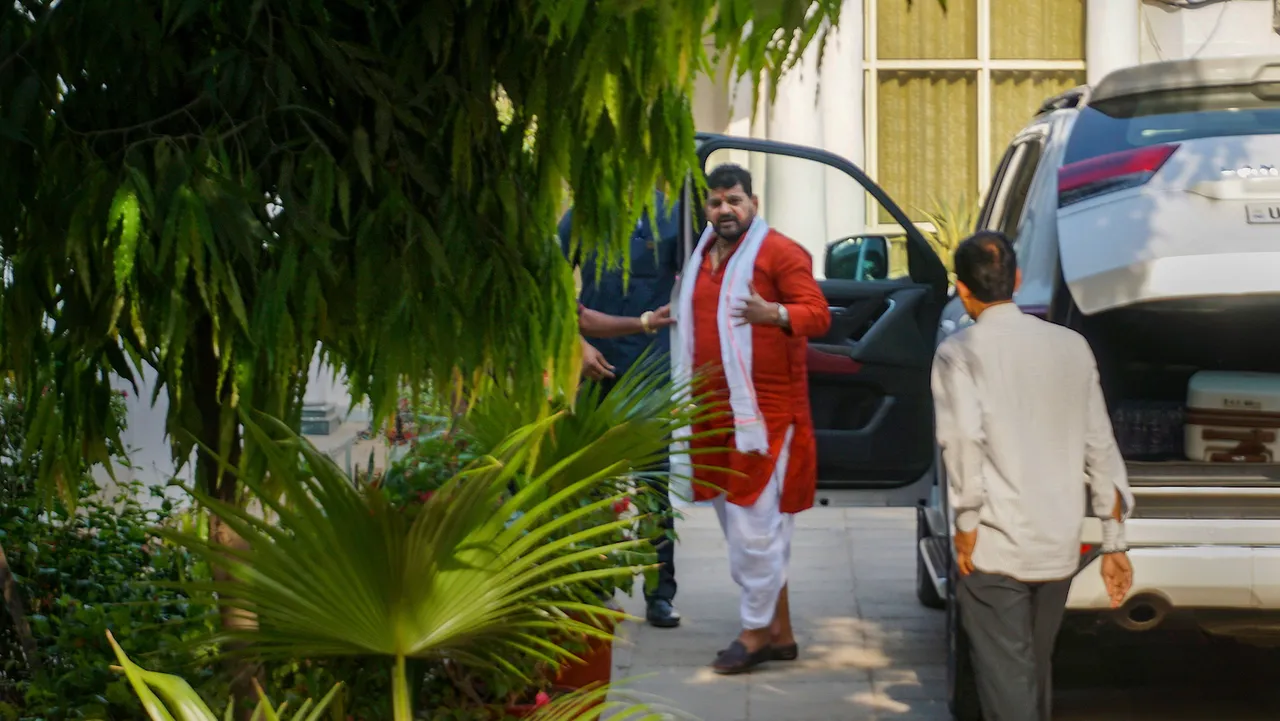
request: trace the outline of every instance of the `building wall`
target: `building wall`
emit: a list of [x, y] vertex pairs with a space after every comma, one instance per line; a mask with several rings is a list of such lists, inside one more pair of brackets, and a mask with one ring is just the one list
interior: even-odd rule
[[1273, 0], [1234, 0], [1193, 9], [1177, 9], [1163, 3], [1147, 0], [1140, 8], [1140, 60], [1145, 63], [1177, 59], [1266, 54], [1280, 54], [1280, 34], [1276, 31], [1277, 3]]
[[[126, 392], [126, 429], [122, 439], [129, 454], [128, 465], [118, 465], [113, 470], [116, 482], [140, 481], [149, 486], [165, 484], [175, 480], [186, 485], [194, 484], [194, 452], [190, 462], [178, 472], [172, 458], [166, 431], [167, 395], [162, 391], [153, 405], [151, 401], [156, 375], [145, 368], [138, 380], [138, 391], [125, 382], [117, 381], [116, 387]], [[363, 407], [352, 408], [350, 395], [342, 378], [337, 376], [316, 357], [312, 364], [305, 400], [307, 404], [334, 403], [341, 417], [354, 423], [368, 423], [368, 414]], [[109, 473], [99, 468], [95, 474], [103, 489], [102, 496], [109, 498], [115, 495], [116, 489]], [[317, 440], [317, 446], [327, 453], [330, 449], [323, 440]], [[349, 435], [352, 429], [344, 427], [341, 431]], [[172, 495], [176, 498], [180, 492], [175, 490]]]
[[[842, 23], [828, 42], [820, 73], [815, 69], [816, 48], [780, 82], [776, 102], [749, 122], [750, 100], [724, 98], [750, 89], [720, 81], [700, 84], [695, 102], [695, 122], [700, 130], [778, 140], [821, 148], [847, 158], [867, 171], [918, 222], [937, 205], [978, 202], [1008, 142], [1047, 97], [1084, 82], [1094, 83], [1114, 69], [1164, 59], [1280, 52], [1280, 36], [1273, 28], [1274, 0], [1231, 0], [1198, 8], [1175, 8], [1156, 0], [950, 0], [945, 14], [934, 1], [848, 0], [842, 10]], [[826, 242], [846, 233], [894, 231], [884, 214], [833, 174], [789, 160], [738, 157], [751, 163], [769, 222], [792, 233], [817, 256]]]

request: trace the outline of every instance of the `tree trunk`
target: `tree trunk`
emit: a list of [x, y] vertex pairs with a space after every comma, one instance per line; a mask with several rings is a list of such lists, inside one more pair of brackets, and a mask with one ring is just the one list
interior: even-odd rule
[[[257, 694], [255, 683], [261, 681], [262, 668], [260, 664], [239, 655], [246, 647], [243, 642], [231, 642], [226, 645], [225, 651], [237, 654], [227, 660], [226, 670], [231, 676], [230, 690], [238, 707], [237, 718], [246, 719], [250, 717]], [[255, 630], [257, 626], [256, 617], [251, 613], [224, 605], [219, 605], [221, 626], [225, 632], [239, 632]], [[217, 544], [238, 550], [248, 549], [248, 544], [215, 514], [210, 517], [210, 540]], [[222, 568], [214, 568], [213, 573], [214, 581], [225, 582], [233, 580]]]
[[[211, 351], [214, 342], [211, 322], [205, 320], [197, 325], [196, 390], [193, 399], [201, 415], [200, 441], [207, 448], [217, 450], [221, 444], [220, 431], [222, 412], [231, 412], [231, 382], [224, 383], [221, 396], [217, 394], [219, 367], [218, 360]], [[203, 447], [198, 450], [196, 465], [197, 483], [204, 492], [225, 503], [235, 505], [240, 504], [238, 480], [233, 473], [223, 472], [223, 468], [235, 469], [239, 464], [241, 453], [241, 438], [238, 425], [233, 432], [224, 466], [220, 467], [219, 459]], [[227, 660], [226, 670], [231, 676], [230, 689], [237, 707], [237, 718], [250, 719], [257, 695], [256, 682], [260, 681], [262, 670], [260, 665], [239, 654], [246, 648], [242, 642], [227, 644], [226, 651], [236, 654]], [[220, 516], [211, 513], [209, 520], [210, 542], [232, 549], [247, 550], [249, 546]], [[257, 629], [257, 618], [249, 612], [219, 604], [221, 625], [224, 631], [235, 633]], [[214, 581], [225, 582], [234, 580], [223, 568], [215, 567], [213, 571]]]
[[21, 593], [8, 562], [3, 546], [0, 544], [0, 585], [2, 585], [5, 604], [21, 646], [29, 668], [33, 675], [41, 670], [41, 666], [37, 644], [28, 622], [24, 603]]

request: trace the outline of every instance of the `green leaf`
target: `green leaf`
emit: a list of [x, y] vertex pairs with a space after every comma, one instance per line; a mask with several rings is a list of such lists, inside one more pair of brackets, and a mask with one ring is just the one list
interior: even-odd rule
[[115, 249], [114, 262], [114, 277], [117, 290], [123, 291], [132, 272], [137, 246], [141, 221], [139, 204], [136, 192], [130, 183], [122, 184], [112, 202], [108, 224], [108, 232], [113, 233], [119, 228], [119, 242]]
[[[217, 717], [188, 683], [179, 677], [146, 670], [133, 663], [108, 630], [107, 637], [123, 672], [128, 679], [151, 721], [219, 721]], [[341, 684], [336, 684], [317, 705], [307, 704], [308, 715], [304, 717], [301, 713], [294, 718], [300, 721], [318, 721], [334, 698]], [[270, 720], [279, 719], [277, 711], [263, 694], [254, 717]]]
[[337, 191], [339, 208], [344, 228], [351, 230], [351, 218], [350, 211], [351, 191], [350, 184], [347, 174], [340, 169], [337, 169]]
[[357, 127], [353, 133], [352, 150], [363, 178], [369, 188], [373, 188], [372, 160], [370, 153], [368, 132], [362, 127]]

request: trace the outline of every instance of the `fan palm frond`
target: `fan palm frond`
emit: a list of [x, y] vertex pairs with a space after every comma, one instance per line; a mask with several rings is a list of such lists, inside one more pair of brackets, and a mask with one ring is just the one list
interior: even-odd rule
[[[533, 465], [534, 476], [573, 455], [576, 459], [564, 475], [570, 478], [598, 473], [604, 464], [620, 459], [626, 461], [624, 472], [632, 476], [647, 475], [655, 482], [666, 481], [647, 470], [668, 457], [670, 438], [676, 430], [702, 423], [727, 411], [706, 396], [681, 393], [689, 386], [696, 386], [702, 376], [698, 374], [684, 385], [667, 379], [667, 357], [645, 352], [606, 394], [600, 383], [588, 382], [583, 385], [571, 409], [558, 409], [544, 403], [538, 405], [519, 403], [499, 394], [492, 394], [479, 400], [468, 411], [465, 422], [469, 432], [477, 438], [482, 447], [491, 447], [521, 427], [538, 422], [554, 412], [564, 415], [541, 445]], [[575, 456], [576, 450], [589, 446], [596, 452]], [[677, 400], [687, 395], [691, 400]]]
[[640, 568], [610, 567], [581, 571], [572, 570], [582, 560], [627, 549], [647, 541], [601, 541], [632, 522], [628, 519], [592, 525], [583, 521], [623, 498], [619, 492], [583, 498], [628, 464], [605, 442], [590, 443], [548, 465], [534, 461], [561, 417], [553, 415], [510, 434], [490, 455], [450, 480], [413, 515], [388, 503], [376, 490], [354, 485], [332, 461], [280, 422], [268, 417], [244, 418], [245, 429], [264, 447], [274, 484], [283, 490], [282, 496], [259, 496], [273, 522], [192, 489], [193, 495], [245, 539], [248, 550], [236, 550], [172, 532], [167, 535], [228, 573], [232, 581], [199, 584], [201, 590], [217, 592], [221, 603], [256, 615], [258, 628], [226, 632], [224, 640], [243, 641], [247, 652], [262, 658], [385, 655], [397, 663], [393, 679], [397, 719], [409, 714], [405, 658], [446, 658], [463, 665], [502, 669], [521, 678], [525, 673], [508, 659], [519, 656], [559, 665], [574, 657], [549, 639], [570, 636], [609, 637], [611, 625], [626, 614], [575, 600], [574, 587], [635, 574]]

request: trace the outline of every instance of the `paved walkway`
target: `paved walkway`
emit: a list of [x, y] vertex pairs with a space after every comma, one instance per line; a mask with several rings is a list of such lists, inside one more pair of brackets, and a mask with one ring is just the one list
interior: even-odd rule
[[[914, 595], [914, 511], [900, 508], [817, 508], [798, 516], [793, 549], [791, 599], [802, 657], [794, 663], [773, 663], [752, 674], [722, 678], [709, 671], [708, 663], [736, 634], [737, 593], [728, 573], [725, 545], [711, 508], [692, 508], [679, 526], [681, 541], [676, 557], [682, 627], [673, 630], [628, 623], [616, 648], [614, 678], [640, 694], [661, 696], [673, 707], [708, 721], [950, 721], [945, 706], [945, 619], [943, 613], [920, 607]], [[1059, 647], [1056, 721], [1214, 721], [1280, 718], [1277, 657], [1222, 644], [1208, 644], [1197, 635], [1152, 633], [1144, 636], [1065, 636]], [[626, 600], [627, 611], [642, 616], [644, 603], [638, 597]]]
[[[679, 526], [681, 542], [677, 552], [678, 606], [685, 620], [679, 630], [664, 630], [629, 624], [625, 631], [631, 643], [621, 643], [615, 650], [615, 680], [639, 677], [629, 685], [638, 691], [664, 696], [675, 707], [709, 721], [837, 721], [893, 719], [907, 721], [948, 718], [940, 698], [945, 679], [944, 615], [919, 606], [903, 574], [914, 573], [914, 526], [910, 510], [818, 508], [798, 516], [791, 573], [791, 605], [802, 657], [796, 662], [772, 664], [753, 674], [720, 678], [706, 666], [736, 634], [736, 588], [729, 577], [725, 544], [712, 510], [693, 507]], [[630, 599], [627, 610], [642, 615], [643, 601]]]

